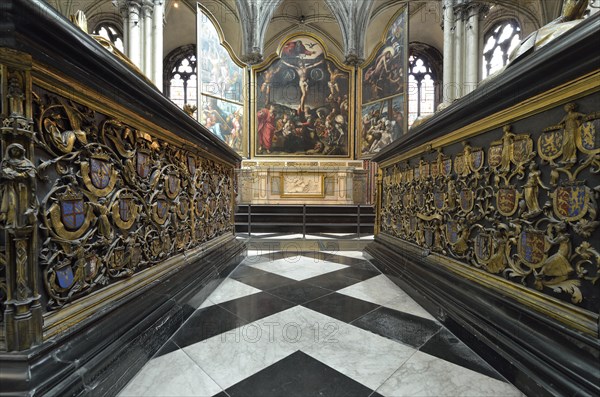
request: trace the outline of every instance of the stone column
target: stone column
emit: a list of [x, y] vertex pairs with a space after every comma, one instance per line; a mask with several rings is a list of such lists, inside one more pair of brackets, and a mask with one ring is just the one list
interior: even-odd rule
[[144, 53], [143, 69], [142, 70], [146, 76], [150, 79], [152, 79], [153, 73], [153, 62], [154, 58], [152, 53], [153, 47], [153, 39], [154, 37], [152, 33], [153, 25], [153, 4], [150, 0], [144, 3], [142, 8], [142, 12], [144, 19], [142, 41]]
[[460, 98], [464, 93], [464, 56], [465, 52], [464, 47], [464, 7], [460, 5], [454, 8], [455, 14], [455, 38], [454, 45], [455, 43], [454, 52], [454, 76], [456, 88], [456, 95], [455, 99]]
[[133, 63], [141, 69], [142, 61], [141, 34], [141, 27], [142, 23], [141, 18], [141, 9], [140, 4], [134, 1], [128, 1], [127, 4], [129, 20], [128, 29], [128, 38], [129, 42], [128, 51], [128, 56]]
[[127, 56], [129, 57], [129, 25], [130, 21], [129, 20], [129, 15], [128, 8], [127, 6], [123, 6], [120, 8], [120, 12], [123, 19], [123, 45], [124, 49], [123, 53]]
[[4, 244], [4, 251], [0, 251], [0, 283], [6, 284], [6, 301], [2, 302], [4, 307], [3, 323], [8, 351], [26, 350], [42, 342], [43, 334], [42, 306], [40, 300], [38, 258], [38, 203], [36, 195], [37, 187], [37, 174], [35, 165], [32, 99], [31, 57], [27, 54], [7, 48], [0, 48], [0, 87], [2, 106], [0, 134], [0, 149], [2, 160], [0, 167], [0, 189], [3, 193], [0, 208], [0, 244], [0, 249]]
[[466, 30], [466, 63], [465, 94], [474, 90], [477, 86], [479, 79], [479, 71], [480, 57], [481, 59], [479, 48], [479, 21], [480, 5], [476, 3], [472, 3], [468, 10], [468, 20]]
[[154, 0], [153, 34], [153, 69], [153, 75], [152, 80], [157, 87], [162, 92], [163, 90], [163, 39], [164, 41], [163, 32], [163, 14], [164, 0]]
[[453, 56], [454, 48], [453, 42], [454, 10], [453, 8], [454, 0], [444, 0], [443, 19], [444, 40], [443, 55], [443, 101], [445, 105], [451, 103], [454, 98], [454, 93], [455, 91], [453, 86], [454, 78], [454, 68], [453, 70], [454, 62]]

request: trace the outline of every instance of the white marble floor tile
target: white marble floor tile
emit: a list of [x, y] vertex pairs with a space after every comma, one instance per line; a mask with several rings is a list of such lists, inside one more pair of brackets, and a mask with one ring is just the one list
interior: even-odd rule
[[182, 349], [224, 390], [231, 386], [269, 366], [298, 350], [297, 346], [293, 343], [289, 343], [277, 335], [281, 335], [281, 328], [271, 331], [269, 322], [266, 318], [258, 321], [216, 336]]
[[273, 273], [299, 281], [324, 274], [345, 268], [348, 266], [326, 261], [318, 261], [313, 258], [310, 258], [302, 256], [295, 256], [287, 258], [281, 259], [274, 261], [248, 265], [255, 268]]
[[402, 294], [396, 298], [381, 306], [383, 306], [399, 311], [418, 316], [437, 322], [437, 319], [415, 301], [407, 294], [402, 290]]
[[403, 294], [403, 291], [384, 275], [379, 275], [369, 279], [337, 291], [338, 293], [378, 304], [379, 305], [384, 305]]
[[339, 343], [338, 334], [341, 328], [348, 325], [344, 322], [331, 317], [301, 306], [296, 306], [271, 317], [271, 321], [275, 321], [279, 324], [283, 324], [282, 328], [281, 337], [289, 343], [293, 341], [300, 350], [305, 351], [316, 345], [335, 345]]
[[380, 386], [407, 360], [417, 351], [413, 348], [403, 345], [372, 333], [347, 324], [340, 323], [338, 329], [330, 333], [326, 341], [313, 344], [301, 350], [307, 354], [368, 387], [374, 390]]
[[235, 299], [261, 292], [262, 291], [233, 279], [227, 278], [210, 294], [206, 300], [199, 308], [202, 308], [229, 301]]
[[199, 367], [181, 350], [177, 350], [149, 361], [142, 369], [126, 386], [119, 394], [118, 397], [149, 396], [157, 397], [162, 396], [211, 396], [221, 391], [220, 387]]
[[384, 396], [397, 397], [406, 396], [415, 397], [420, 396], [443, 397], [481, 397], [485, 396], [496, 397], [523, 396], [513, 385], [489, 377], [422, 352], [417, 352], [376, 391]]
[[384, 275], [380, 275], [337, 291], [338, 293], [371, 302], [396, 310], [425, 318], [434, 321], [438, 321], [407, 294]]

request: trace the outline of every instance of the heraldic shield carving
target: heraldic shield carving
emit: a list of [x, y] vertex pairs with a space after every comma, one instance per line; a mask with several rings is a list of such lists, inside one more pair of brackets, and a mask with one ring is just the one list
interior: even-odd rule
[[116, 183], [118, 174], [110, 161], [109, 155], [102, 153], [94, 154], [90, 157], [89, 162], [82, 161], [81, 166], [81, 170], [82, 178], [86, 187], [95, 195], [99, 197], [104, 197], [113, 191]]
[[169, 214], [170, 203], [167, 198], [164, 194], [159, 194], [152, 205], [152, 217], [153, 221], [162, 226], [168, 220]]
[[136, 221], [138, 214], [139, 208], [135, 201], [135, 196], [127, 191], [122, 191], [117, 193], [117, 196], [112, 207], [112, 217], [117, 227], [123, 230], [129, 230]]
[[515, 213], [518, 208], [518, 206], [520, 195], [515, 186], [510, 185], [508, 186], [504, 186], [499, 188], [496, 196], [496, 200], [498, 212], [504, 216], [511, 216]]
[[475, 237], [475, 254], [478, 260], [482, 263], [486, 263], [491, 259], [493, 247], [492, 242], [492, 235], [488, 233], [482, 232]]
[[89, 228], [91, 220], [93, 219], [93, 210], [84, 200], [83, 193], [72, 191], [69, 187], [66, 192], [58, 195], [58, 202], [53, 204], [48, 211], [53, 229], [58, 236], [68, 239], [77, 239], [84, 235]]
[[[404, 178], [383, 178], [379, 230], [388, 237], [401, 239], [422, 249], [423, 256], [436, 253], [430, 260], [445, 263], [451, 258], [463, 261], [464, 265], [474, 267], [557, 298], [580, 304], [588, 311], [599, 299], [593, 293], [586, 303], [585, 294], [595, 290], [600, 280], [600, 221], [598, 217], [600, 158], [600, 111], [596, 110], [588, 114], [577, 111], [574, 103], [568, 103], [538, 114], [514, 121], [515, 125], [498, 125], [488, 130], [456, 131], [424, 143], [419, 150], [411, 149], [382, 160], [381, 175], [391, 175], [400, 171]], [[404, 227], [396, 227], [391, 219], [399, 219]], [[465, 139], [485, 146], [473, 148]], [[513, 133], [521, 128], [534, 131], [530, 133]], [[597, 101], [581, 101], [589, 108]], [[428, 161], [430, 174], [426, 175]]]
[[542, 266], [547, 256], [546, 253], [546, 246], [545, 233], [532, 229], [521, 232], [518, 242], [518, 252], [521, 259], [530, 266], [534, 268], [537, 268]]
[[586, 215], [588, 208], [588, 204], [590, 196], [587, 187], [580, 183], [575, 183], [571, 184], [565, 184], [558, 187], [551, 195], [553, 199], [553, 206], [554, 212], [559, 219], [572, 222], [581, 219]]
[[55, 269], [56, 280], [59, 287], [64, 290], [68, 290], [72, 286], [74, 282], [74, 276], [72, 267], [69, 265], [63, 267]]
[[451, 220], [446, 223], [446, 236], [448, 243], [453, 245], [457, 243], [460, 237], [460, 227], [458, 223], [458, 222]]
[[478, 148], [474, 149], [471, 153], [471, 166], [474, 171], [480, 171], [483, 166], [484, 166], [484, 152], [482, 149]]
[[463, 212], [471, 212], [473, 208], [474, 204], [474, 195], [472, 190], [468, 188], [463, 188], [460, 192], [459, 196], [460, 200], [460, 206]]
[[165, 193], [169, 199], [175, 199], [179, 193], [180, 191], [180, 180], [177, 174], [171, 173], [166, 176], [165, 181]]
[[[230, 159], [219, 158], [207, 148], [196, 145], [173, 132], [161, 128], [156, 138], [140, 128], [151, 128], [151, 121], [147, 124], [137, 119], [118, 120], [73, 100], [67, 100], [42, 87], [36, 87], [33, 111], [35, 139], [32, 147], [37, 166], [11, 161], [10, 166], [26, 169], [18, 181], [10, 183], [10, 197], [0, 188], [0, 222], [4, 227], [9, 198], [22, 196], [23, 210], [33, 225], [36, 215], [44, 224], [40, 225], [37, 257], [47, 300], [43, 303], [50, 312], [153, 266], [161, 266], [164, 261], [192, 249], [200, 249], [208, 240], [233, 233], [232, 213], [234, 194], [234, 165]], [[29, 176], [37, 180], [37, 190], [32, 193], [18, 187], [29, 185]], [[196, 197], [201, 197], [202, 216], [195, 216]], [[3, 160], [3, 175], [14, 170]]]
[[150, 151], [145, 150], [141, 149], [138, 149], [136, 155], [136, 171], [139, 177], [143, 178], [147, 178], [149, 176], [151, 169], [151, 155]]

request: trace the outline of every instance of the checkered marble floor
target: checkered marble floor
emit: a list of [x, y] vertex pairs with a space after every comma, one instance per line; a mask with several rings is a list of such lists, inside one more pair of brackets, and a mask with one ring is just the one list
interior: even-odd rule
[[383, 275], [356, 251], [302, 253], [277, 252], [265, 254], [254, 252], [204, 301], [189, 319], [121, 392], [120, 396], [446, 396], [519, 396], [523, 395], [399, 288]]

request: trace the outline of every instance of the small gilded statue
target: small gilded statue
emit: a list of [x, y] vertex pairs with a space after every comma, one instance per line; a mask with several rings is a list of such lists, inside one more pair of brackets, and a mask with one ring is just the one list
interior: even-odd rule
[[541, 172], [535, 162], [531, 162], [529, 169], [529, 175], [524, 187], [524, 204], [526, 205], [527, 211], [523, 213], [523, 218], [531, 218], [536, 216], [542, 212], [538, 200], [539, 186], [546, 190], [549, 190], [543, 183], [541, 179]]
[[562, 158], [562, 162], [566, 164], [574, 164], [577, 160], [577, 152], [576, 139], [582, 118], [586, 115], [575, 111], [576, 107], [575, 103], [569, 103], [565, 105], [564, 109], [568, 114], [562, 119], [560, 124], [564, 130], [563, 135]]
[[17, 143], [13, 143], [8, 146], [5, 154], [0, 166], [0, 181], [2, 181], [0, 193], [0, 223], [4, 223], [5, 227], [10, 228], [32, 224], [35, 220], [37, 212], [36, 185], [36, 169], [32, 162], [24, 156], [26, 152], [23, 146]]

